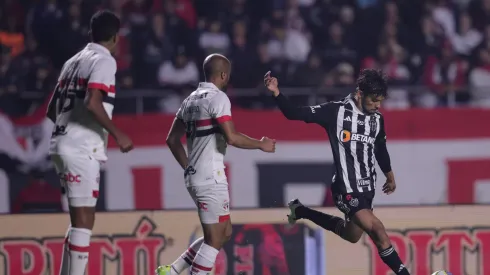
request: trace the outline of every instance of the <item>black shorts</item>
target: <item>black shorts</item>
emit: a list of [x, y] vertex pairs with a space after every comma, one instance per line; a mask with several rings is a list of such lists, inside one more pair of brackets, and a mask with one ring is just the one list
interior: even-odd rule
[[365, 209], [373, 210], [373, 206], [374, 192], [373, 191], [369, 192], [361, 193], [339, 194], [333, 194], [333, 198], [336, 206], [339, 210], [345, 214], [346, 221], [350, 221], [351, 217], [360, 210]]

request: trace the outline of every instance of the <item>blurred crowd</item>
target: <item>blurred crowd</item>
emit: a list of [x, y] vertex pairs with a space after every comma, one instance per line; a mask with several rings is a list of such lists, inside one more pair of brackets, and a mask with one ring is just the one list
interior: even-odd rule
[[[393, 88], [391, 100], [401, 107], [421, 106], [430, 107], [463, 104], [490, 106], [488, 87], [490, 87], [490, 0], [198, 0], [3, 0], [0, 6], [0, 110], [16, 116], [28, 112], [42, 104], [49, 95], [63, 62], [83, 47], [88, 40], [89, 20], [94, 11], [105, 8], [116, 12], [122, 20], [121, 38], [115, 55], [118, 65], [117, 83], [119, 95], [132, 93], [136, 90], [160, 90], [163, 100], [149, 100], [144, 110], [173, 112], [183, 96], [189, 93], [202, 78], [200, 65], [207, 54], [216, 52], [224, 54], [232, 60], [233, 72], [229, 90], [260, 87], [265, 72], [270, 70], [279, 78], [281, 86], [304, 87], [326, 90], [342, 87], [354, 88], [356, 75], [360, 69], [375, 67], [385, 71]], [[255, 104], [262, 99], [259, 95], [243, 102], [244, 107], [269, 107], [269, 104]], [[116, 108], [119, 112], [130, 111], [132, 99]], [[415, 84], [418, 88], [407, 89]]]

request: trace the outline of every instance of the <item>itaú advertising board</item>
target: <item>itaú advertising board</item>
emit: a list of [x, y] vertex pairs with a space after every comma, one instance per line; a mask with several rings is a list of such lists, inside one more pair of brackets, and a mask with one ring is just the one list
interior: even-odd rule
[[[451, 203], [490, 203], [490, 127], [480, 127], [487, 124], [486, 118], [490, 118], [490, 111], [480, 110], [442, 110], [385, 111], [388, 146], [397, 182], [397, 191], [389, 197], [379, 193], [374, 202], [379, 205], [425, 205]], [[307, 204], [320, 205], [323, 201], [333, 173], [333, 165], [329, 142], [323, 129], [315, 125], [286, 120], [278, 111], [256, 112], [237, 111], [232, 115], [238, 130], [257, 138], [265, 135], [278, 140], [276, 154], [268, 154], [257, 151], [229, 148], [225, 159], [231, 192], [231, 206], [236, 208], [263, 207], [282, 207], [291, 198], [298, 197]], [[108, 210], [142, 209], [186, 209], [194, 206], [183, 185], [183, 172], [164, 143], [165, 138], [174, 116], [147, 115], [135, 117], [118, 117], [115, 122], [125, 128], [135, 142], [137, 148], [128, 154], [121, 154], [112, 142], [103, 180], [105, 187], [105, 205]], [[378, 186], [382, 186], [384, 178], [380, 176]]]
[[[292, 227], [285, 225], [286, 208], [263, 210], [241, 210], [232, 212], [232, 220], [235, 225], [232, 238], [218, 256], [214, 275], [338, 275], [388, 275], [393, 274], [379, 258], [377, 251], [371, 241], [365, 237], [355, 244], [348, 243], [330, 232], [318, 231], [313, 224], [297, 225]], [[435, 206], [431, 207], [380, 207], [374, 211], [384, 223], [392, 242], [401, 258], [413, 275], [427, 275], [437, 270], [445, 270], [462, 275], [490, 275], [490, 220], [488, 216], [490, 206]], [[93, 233], [87, 275], [125, 275], [150, 274], [156, 265], [169, 263], [181, 254], [196, 237], [200, 236], [200, 227], [196, 213], [192, 211], [138, 211], [140, 212], [99, 213]], [[68, 221], [67, 214], [35, 214], [31, 215], [0, 215], [0, 275], [58, 275], [63, 246], [64, 234]], [[341, 214], [333, 208], [324, 208], [320, 211]]]

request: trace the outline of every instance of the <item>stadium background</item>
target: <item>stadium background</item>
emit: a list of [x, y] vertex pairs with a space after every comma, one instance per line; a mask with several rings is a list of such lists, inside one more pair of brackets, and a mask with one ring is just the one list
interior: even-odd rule
[[335, 213], [327, 186], [332, 176], [329, 146], [320, 127], [285, 120], [261, 86], [263, 74], [270, 69], [278, 77], [283, 91], [300, 104], [313, 104], [342, 97], [353, 90], [357, 71], [367, 67], [381, 67], [390, 78], [390, 96], [383, 108], [389, 140], [388, 144], [398, 185], [397, 192], [391, 196], [379, 194], [375, 200], [376, 212], [384, 222], [403, 260], [415, 275], [426, 275], [438, 269], [447, 269], [455, 274], [490, 275], [490, 127], [490, 0], [405, 0], [393, 1], [371, 0], [90, 0], [3, 0], [0, 6], [0, 213], [0, 274], [57, 274], [61, 244], [68, 221], [65, 203], [59, 191], [57, 177], [47, 157], [47, 149], [52, 125], [44, 117], [44, 110], [61, 65], [87, 42], [88, 20], [95, 10], [108, 7], [122, 18], [121, 40], [115, 55], [118, 65], [115, 120], [134, 140], [137, 149], [124, 156], [112, 145], [101, 178], [100, 214], [96, 224], [88, 274], [149, 274], [156, 264], [170, 262], [200, 233], [192, 202], [183, 187], [182, 176], [164, 141], [173, 116], [181, 101], [202, 78], [199, 65], [208, 53], [219, 52], [231, 57], [234, 69], [228, 92], [232, 100], [234, 120], [239, 130], [256, 137], [267, 135], [278, 140], [277, 153], [273, 155], [230, 149], [226, 159], [235, 227], [234, 239], [222, 252], [216, 274], [235, 274], [239, 271], [260, 275], [289, 274], [293, 275], [334, 274], [390, 274], [378, 260], [371, 244], [367, 239], [355, 245], [345, 243], [332, 234], [325, 234], [312, 225], [285, 227], [285, 203], [294, 196], [308, 204]]

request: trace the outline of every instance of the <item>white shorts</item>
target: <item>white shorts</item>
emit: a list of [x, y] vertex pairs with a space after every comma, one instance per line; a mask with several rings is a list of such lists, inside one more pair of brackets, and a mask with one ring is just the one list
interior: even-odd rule
[[87, 155], [51, 155], [51, 159], [60, 178], [61, 182], [62, 192], [65, 192], [70, 206], [77, 207], [95, 207], [99, 193], [100, 167], [100, 162], [92, 157]]
[[198, 209], [198, 213], [200, 218], [201, 223], [206, 224], [214, 224], [224, 222], [230, 219], [229, 200], [229, 191], [227, 182], [223, 182], [209, 185], [189, 187], [187, 188]]

